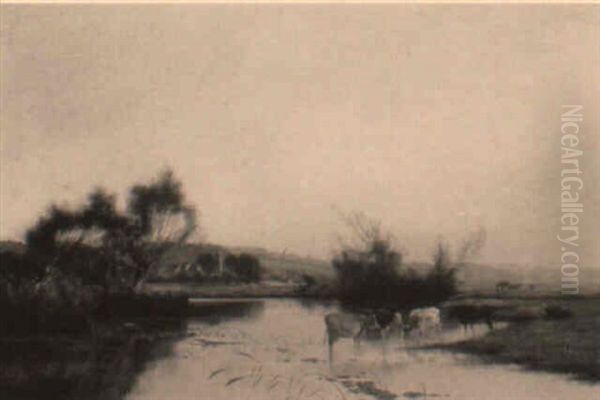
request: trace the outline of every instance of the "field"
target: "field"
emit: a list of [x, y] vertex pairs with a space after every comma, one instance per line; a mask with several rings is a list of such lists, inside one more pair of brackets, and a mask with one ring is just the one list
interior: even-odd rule
[[532, 369], [572, 374], [581, 379], [592, 381], [600, 381], [600, 297], [589, 297], [569, 300], [562, 300], [561, 304], [565, 305], [573, 311], [574, 317], [562, 320], [538, 320], [525, 323], [515, 323], [504, 329], [494, 331], [480, 338], [463, 341], [442, 347], [464, 352], [475, 354], [495, 362], [514, 363], [526, 366]]

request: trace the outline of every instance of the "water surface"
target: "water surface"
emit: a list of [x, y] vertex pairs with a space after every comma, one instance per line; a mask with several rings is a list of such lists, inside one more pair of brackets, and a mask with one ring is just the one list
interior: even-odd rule
[[[328, 364], [323, 317], [337, 306], [278, 299], [254, 300], [220, 302], [197, 300], [192, 303], [201, 310], [200, 317], [188, 320], [188, 335], [177, 343], [171, 356], [150, 363], [137, 380], [127, 399], [132, 400], [278, 399], [367, 399], [442, 398], [452, 400], [587, 400], [599, 398], [600, 386], [572, 380], [564, 375], [526, 371], [518, 366], [486, 364], [475, 357], [448, 352], [418, 349], [415, 339], [390, 343], [385, 354], [378, 343], [363, 346], [358, 354], [354, 352], [351, 340], [343, 340], [335, 345], [333, 367]], [[480, 326], [468, 334], [459, 329], [445, 329], [437, 341], [452, 341], [464, 339], [466, 335], [482, 335], [487, 328]]]

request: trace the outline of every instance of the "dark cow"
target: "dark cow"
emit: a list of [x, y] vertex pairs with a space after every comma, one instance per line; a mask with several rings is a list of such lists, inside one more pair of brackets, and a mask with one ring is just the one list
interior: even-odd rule
[[545, 319], [564, 319], [569, 318], [573, 316], [572, 310], [565, 306], [559, 305], [550, 305], [545, 307]]
[[511, 307], [504, 308], [493, 313], [492, 318], [494, 321], [513, 322], [525, 322], [537, 320], [545, 318], [546, 314], [546, 306], [542, 304], [543, 305], [518, 305]]
[[501, 308], [495, 305], [485, 304], [457, 304], [447, 307], [447, 317], [458, 321], [462, 325], [464, 329], [471, 328], [476, 324], [485, 323], [491, 331], [494, 327], [494, 320], [493, 315]]

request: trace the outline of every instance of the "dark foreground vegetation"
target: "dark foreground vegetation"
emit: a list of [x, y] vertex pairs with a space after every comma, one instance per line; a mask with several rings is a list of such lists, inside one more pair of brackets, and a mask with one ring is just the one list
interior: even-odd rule
[[185, 296], [163, 296], [159, 298], [142, 294], [139, 288], [165, 251], [186, 241], [195, 228], [195, 214], [193, 209], [185, 204], [181, 186], [170, 172], [166, 172], [148, 184], [136, 185], [131, 188], [126, 211], [117, 210], [115, 197], [101, 190], [92, 191], [85, 205], [75, 209], [53, 206], [27, 233], [25, 247], [0, 252], [0, 314], [4, 318], [0, 328], [0, 398], [100, 398], [107, 399], [118, 398], [131, 382], [135, 372], [146, 358], [152, 343], [178, 333], [188, 310], [188, 302]]
[[122, 399], [132, 386], [137, 375], [148, 361], [167, 356], [175, 339], [183, 335], [184, 329], [181, 320], [170, 318], [153, 318], [134, 322], [118, 323], [114, 321], [98, 324], [96, 333], [94, 337], [84, 334], [39, 334], [22, 337], [0, 337], [0, 356], [2, 363], [0, 378], [0, 398], [13, 400], [28, 399], [69, 399], [112, 400]]

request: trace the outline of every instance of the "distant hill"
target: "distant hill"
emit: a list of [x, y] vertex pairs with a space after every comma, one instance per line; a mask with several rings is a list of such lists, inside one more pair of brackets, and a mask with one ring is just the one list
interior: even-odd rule
[[156, 274], [163, 277], [168, 277], [176, 265], [194, 263], [201, 254], [221, 252], [235, 254], [245, 253], [253, 255], [258, 258], [263, 270], [263, 278], [267, 280], [290, 281], [296, 281], [301, 280], [304, 273], [317, 279], [330, 281], [333, 277], [333, 271], [329, 262], [295, 255], [269, 251], [265, 249], [256, 247], [227, 247], [214, 244], [185, 244], [171, 249], [161, 258]]
[[[468, 291], [494, 292], [498, 283], [503, 281], [520, 286], [518, 291], [524, 294], [547, 293], [561, 293], [561, 271], [560, 266], [531, 266], [505, 263], [496, 265], [468, 263], [459, 269], [458, 276], [462, 284], [462, 289]], [[579, 287], [582, 294], [600, 293], [600, 268], [580, 268]]]
[[[301, 256], [295, 254], [282, 252], [275, 252], [259, 247], [251, 247], [235, 246], [228, 247], [215, 244], [185, 244], [173, 248], [164, 255], [160, 261], [157, 271], [159, 275], [168, 276], [175, 265], [179, 264], [192, 263], [203, 253], [220, 251], [226, 253], [238, 254], [243, 253], [252, 254], [258, 258], [264, 271], [263, 279], [282, 281], [297, 281], [302, 280], [303, 275], [308, 275], [320, 281], [329, 282], [334, 279], [334, 271], [330, 261]], [[502, 281], [520, 285], [520, 290], [526, 293], [547, 292], [559, 293], [561, 288], [561, 271], [559, 266], [552, 267], [542, 266], [526, 266], [514, 264], [501, 264], [491, 265], [487, 264], [467, 263], [460, 268], [457, 275], [461, 286], [461, 290], [472, 292], [495, 292], [497, 284]], [[600, 293], [600, 267], [581, 267], [579, 281], [581, 294]], [[24, 253], [27, 245], [18, 241], [7, 240], [0, 242], [0, 252], [10, 252]], [[420, 273], [424, 273], [432, 266], [427, 262], [409, 262], [401, 267], [405, 270], [410, 268]]]
[[272, 279], [281, 280], [297, 280], [303, 275], [309, 275], [319, 280], [331, 281], [334, 277], [334, 272], [330, 262], [307, 257], [303, 257], [292, 254], [285, 254], [266, 251], [262, 253], [255, 253], [265, 270], [267, 276]]
[[[561, 287], [561, 272], [560, 267], [540, 266], [526, 266], [515, 264], [499, 264], [495, 265], [474, 263], [467, 263], [458, 268], [457, 277], [462, 291], [475, 292], [495, 293], [497, 283], [504, 281], [520, 287], [516, 293], [531, 295], [550, 293], [560, 293]], [[329, 261], [265, 252], [258, 256], [273, 276], [290, 275], [305, 273], [317, 278], [334, 279], [334, 271]], [[600, 268], [582, 268], [579, 282], [580, 292], [584, 294], [593, 294], [600, 293]], [[419, 273], [425, 273], [431, 268], [431, 264], [426, 262], [407, 262], [401, 269], [412, 269]]]

